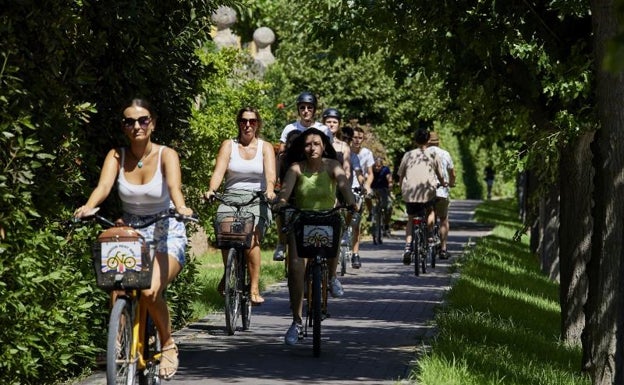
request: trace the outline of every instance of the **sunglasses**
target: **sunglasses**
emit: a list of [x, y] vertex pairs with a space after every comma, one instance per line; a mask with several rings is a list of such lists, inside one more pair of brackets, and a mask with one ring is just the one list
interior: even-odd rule
[[148, 127], [152, 120], [150, 116], [142, 116], [136, 119], [128, 117], [123, 118], [122, 121], [123, 126], [128, 129], [134, 128], [137, 121], [142, 129], [146, 129]]
[[302, 105], [297, 108], [301, 111], [305, 111], [306, 109], [312, 111], [315, 109], [313, 106]]
[[247, 126], [248, 123], [251, 127], [256, 127], [258, 123], [258, 119], [254, 118], [250, 119], [241, 118], [238, 120], [238, 124], [241, 126]]

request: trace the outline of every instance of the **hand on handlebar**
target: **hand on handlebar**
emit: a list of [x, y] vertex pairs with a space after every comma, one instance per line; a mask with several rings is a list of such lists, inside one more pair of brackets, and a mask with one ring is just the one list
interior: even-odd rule
[[215, 195], [216, 195], [215, 191], [212, 190], [208, 190], [204, 195], [203, 197], [206, 201], [211, 202], [213, 202], [215, 199]]
[[79, 219], [89, 217], [94, 215], [98, 212], [100, 208], [98, 207], [92, 208], [85, 205], [82, 206], [75, 210], [74, 214], [74, 218]]

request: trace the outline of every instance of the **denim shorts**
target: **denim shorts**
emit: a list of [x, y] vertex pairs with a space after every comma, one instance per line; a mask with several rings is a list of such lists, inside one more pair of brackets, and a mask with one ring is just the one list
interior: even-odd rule
[[[146, 240], [149, 243], [153, 242], [156, 246], [156, 252], [170, 255], [178, 261], [182, 267], [185, 263], [185, 255], [187, 243], [187, 239], [186, 230], [184, 222], [179, 221], [173, 218], [165, 218], [145, 228], [136, 229]], [[124, 213], [123, 218], [125, 223], [143, 223], [154, 218], [156, 215], [141, 216], [132, 214]]]

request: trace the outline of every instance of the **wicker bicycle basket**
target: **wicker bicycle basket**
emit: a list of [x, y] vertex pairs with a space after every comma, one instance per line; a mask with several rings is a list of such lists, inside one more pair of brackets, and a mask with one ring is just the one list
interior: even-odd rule
[[113, 227], [102, 232], [93, 246], [92, 255], [97, 281], [97, 286], [107, 291], [124, 289], [145, 289], [151, 287], [153, 257], [154, 253], [154, 248], [146, 242], [145, 238], [136, 231], [130, 227]]
[[316, 212], [312, 213], [301, 212], [295, 220], [294, 227], [297, 251], [299, 257], [304, 258], [313, 258], [318, 255], [327, 258], [336, 258], [340, 243], [342, 228], [342, 217], [339, 213], [324, 214]]
[[252, 242], [254, 229], [255, 217], [253, 213], [249, 212], [241, 212], [236, 214], [231, 212], [217, 213], [214, 223], [214, 227], [216, 236], [216, 248], [226, 249], [236, 247], [250, 248]]

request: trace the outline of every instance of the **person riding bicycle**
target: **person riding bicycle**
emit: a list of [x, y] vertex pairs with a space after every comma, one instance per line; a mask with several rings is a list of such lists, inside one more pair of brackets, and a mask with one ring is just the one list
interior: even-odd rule
[[[329, 128], [320, 122], [316, 121], [315, 118], [318, 102], [317, 97], [312, 93], [308, 91], [304, 91], [299, 94], [296, 100], [297, 111], [299, 119], [296, 121], [285, 126], [280, 136], [280, 145], [278, 155], [286, 151], [286, 147], [287, 139], [290, 132], [295, 131], [302, 132], [312, 127], [321, 130], [329, 138], [331, 143], [333, 140], [333, 135]], [[279, 261], [285, 259], [285, 245], [280, 242], [278, 242], [275, 249], [273, 259]], [[280, 180], [278, 182], [280, 185], [284, 182]]]
[[[311, 128], [304, 131], [293, 143], [292, 150], [288, 154], [291, 165], [285, 176], [276, 209], [286, 205], [293, 193], [295, 197], [295, 207], [304, 210], [328, 210], [335, 206], [336, 188], [342, 193], [347, 205], [355, 206], [355, 198], [352, 193], [349, 183], [342, 167], [336, 159], [336, 155], [329, 138], [321, 131], [315, 128]], [[294, 346], [302, 336], [302, 313], [305, 272], [305, 259], [297, 254], [295, 235], [290, 233], [289, 244], [288, 285], [293, 321], [285, 336], [285, 343]], [[335, 270], [329, 272], [334, 274], [332, 281], [336, 279]]]
[[448, 186], [440, 186], [436, 191], [436, 201], [434, 207], [435, 214], [440, 219], [440, 259], [448, 259], [447, 246], [447, 240], [450, 227], [450, 223], [448, 215], [450, 202], [450, 188], [454, 187], [456, 176], [453, 161], [449, 152], [439, 147], [440, 141], [438, 133], [431, 131], [428, 143], [428, 147], [432, 149], [438, 155], [441, 160], [445, 180], [449, 182]]
[[340, 139], [342, 135], [340, 127], [342, 119], [342, 114], [335, 108], [326, 108], [322, 114], [322, 123], [328, 127], [333, 136], [333, 140], [332, 144], [337, 153], [337, 159], [342, 165], [346, 175], [350, 175], [351, 171], [351, 153], [350, 146], [351, 145]]
[[422, 216], [427, 218], [428, 234], [432, 234], [435, 216], [431, 206], [435, 203], [436, 190], [439, 185], [449, 186], [445, 180], [440, 159], [432, 149], [426, 147], [430, 136], [429, 131], [420, 127], [416, 132], [415, 137], [417, 148], [405, 153], [399, 166], [398, 173], [400, 187], [403, 201], [405, 202], [408, 219], [406, 227], [405, 248], [402, 262], [407, 265], [411, 262], [412, 221], [415, 216]]
[[[365, 202], [368, 212], [368, 221], [371, 221], [372, 217], [371, 213], [372, 203], [370, 197], [372, 193], [371, 185], [373, 178], [373, 171], [374, 157], [372, 151], [362, 145], [365, 139], [365, 135], [364, 131], [361, 127], [356, 125], [353, 129], [353, 140], [351, 146], [352, 153], [356, 154], [359, 160], [364, 179], [361, 185], [361, 187], [365, 194]], [[361, 226], [355, 226], [353, 235], [354, 241], [352, 259], [352, 267], [358, 270], [361, 266], [361, 260], [359, 254], [359, 246], [360, 242]]]
[[[104, 161], [98, 183], [85, 204], [73, 212], [76, 218], [86, 217], [108, 197], [116, 183], [123, 210], [123, 218], [117, 222], [136, 223], [146, 222], [159, 214], [173, 208], [180, 214], [187, 216], [193, 215], [193, 210], [186, 207], [181, 187], [181, 173], [178, 153], [171, 148], [151, 142], [151, 136], [156, 127], [157, 113], [145, 99], [133, 99], [124, 106], [121, 126], [130, 143], [130, 147], [114, 148], [109, 151]], [[151, 287], [142, 291], [140, 298], [141, 304], [146, 306], [157, 327], [163, 345], [159, 376], [167, 380], [171, 379], [178, 369], [178, 350], [173, 338], [168, 306], [162, 294], [184, 267], [187, 242], [186, 229], [184, 223], [173, 218], [169, 218], [137, 231], [149, 242], [156, 241], [156, 252], [153, 264], [153, 273]]]
[[384, 235], [389, 234], [389, 227], [392, 214], [392, 205], [390, 192], [393, 182], [391, 169], [383, 164], [383, 158], [376, 156], [373, 168], [373, 180], [371, 184], [371, 187], [375, 195], [378, 199], [379, 204], [385, 209], [384, 214], [384, 218], [382, 218]]
[[[247, 202], [259, 191], [265, 191], [267, 200], [271, 201], [275, 199], [276, 163], [273, 147], [267, 142], [259, 138], [262, 122], [259, 112], [256, 108], [247, 106], [238, 111], [236, 121], [238, 128], [237, 138], [224, 140], [220, 147], [213, 172], [205, 198], [211, 200], [225, 178], [224, 197], [226, 201]], [[254, 234], [250, 248], [245, 250], [250, 278], [251, 304], [258, 305], [264, 302], [264, 298], [259, 293], [259, 280], [261, 265], [261, 256], [260, 243], [266, 230], [270, 224], [272, 215], [267, 202], [256, 201], [245, 208], [253, 213], [255, 218]], [[220, 213], [235, 212], [236, 208], [221, 203], [216, 211]], [[218, 286], [218, 291], [222, 294], [225, 289], [225, 272]], [[222, 250], [224, 268], [227, 261], [227, 250]]]

